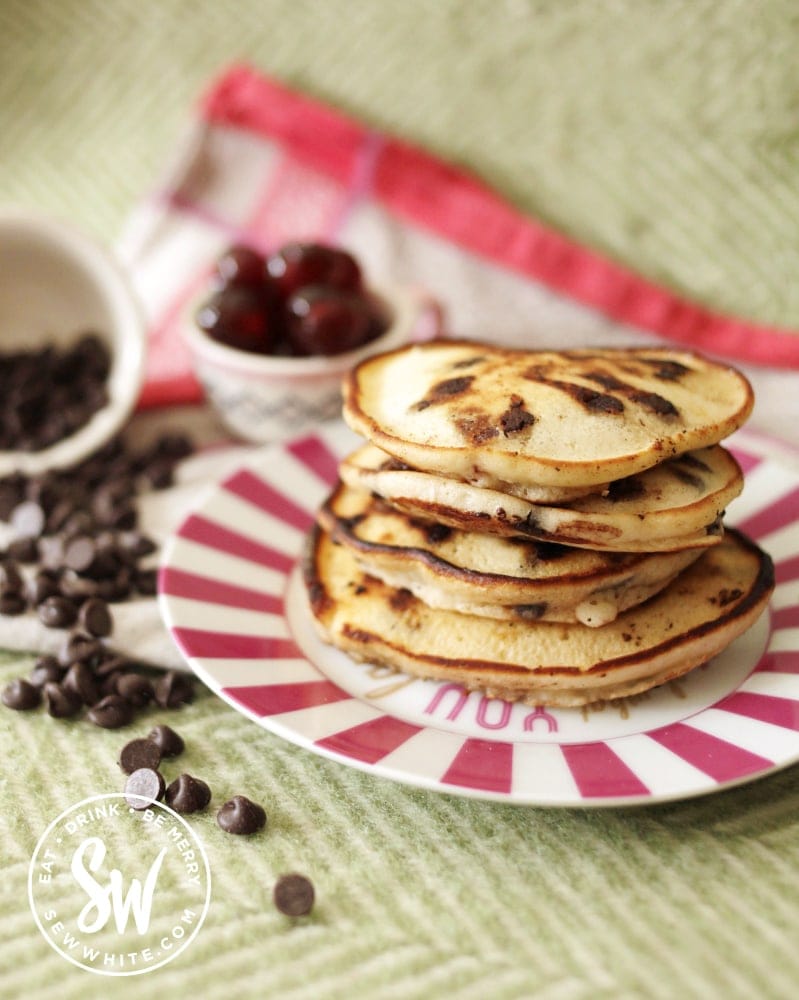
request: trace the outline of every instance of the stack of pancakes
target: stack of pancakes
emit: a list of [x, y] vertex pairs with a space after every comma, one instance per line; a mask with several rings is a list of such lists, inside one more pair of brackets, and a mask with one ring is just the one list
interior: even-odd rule
[[305, 574], [315, 620], [324, 638], [355, 657], [427, 678], [446, 679], [494, 696], [526, 703], [571, 706], [635, 694], [678, 677], [721, 651], [762, 613], [774, 583], [769, 557], [740, 533], [723, 527], [722, 513], [742, 489], [743, 475], [733, 456], [718, 443], [744, 423], [753, 404], [751, 388], [741, 373], [691, 353], [660, 349], [524, 352], [471, 342], [438, 341], [368, 358], [351, 372], [344, 389], [344, 419], [369, 442], [341, 461], [339, 481], [319, 512], [306, 559]]

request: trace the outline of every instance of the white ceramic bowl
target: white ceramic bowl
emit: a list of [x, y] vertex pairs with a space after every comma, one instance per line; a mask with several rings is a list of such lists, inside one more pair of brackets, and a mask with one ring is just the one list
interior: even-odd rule
[[32, 476], [48, 469], [67, 467], [80, 461], [108, 441], [126, 422], [138, 398], [144, 374], [145, 333], [142, 315], [129, 283], [108, 252], [92, 240], [60, 222], [15, 209], [0, 210], [0, 353], [52, 344], [63, 347], [89, 330], [106, 340], [113, 360], [107, 384], [109, 402], [74, 434], [39, 452], [0, 451], [0, 477], [17, 470]]
[[194, 318], [200, 300], [192, 304], [183, 327], [196, 372], [207, 397], [228, 429], [241, 438], [256, 443], [281, 440], [304, 433], [322, 422], [341, 415], [341, 379], [352, 366], [371, 354], [393, 349], [411, 340], [427, 339], [438, 332], [437, 308], [425, 294], [414, 289], [378, 289], [370, 286], [370, 294], [379, 300], [390, 320], [388, 328], [381, 336], [353, 351], [331, 356], [293, 357], [273, 357], [246, 352], [226, 346], [212, 339], [196, 326]]

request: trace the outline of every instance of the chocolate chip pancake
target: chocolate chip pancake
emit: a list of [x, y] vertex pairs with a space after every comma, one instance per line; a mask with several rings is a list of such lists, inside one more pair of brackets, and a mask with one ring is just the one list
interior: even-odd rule
[[372, 445], [366, 445], [341, 461], [340, 478], [353, 488], [377, 493], [393, 506], [415, 516], [464, 530], [482, 531], [505, 536], [534, 538], [573, 546], [623, 552], [645, 551], [652, 552], [711, 546], [719, 541], [721, 532], [719, 520], [727, 504], [742, 491], [743, 477], [736, 460], [719, 445], [675, 456], [641, 473], [610, 484], [605, 493], [582, 497], [562, 506], [529, 503], [524, 499], [405, 466]]
[[718, 654], [757, 619], [766, 606], [775, 580], [771, 558], [741, 534], [731, 529], [718, 545], [706, 551], [656, 596], [601, 628], [541, 622], [501, 621], [432, 608], [407, 591], [394, 588], [361, 571], [349, 546], [335, 544], [327, 532], [316, 526], [310, 537], [303, 569], [313, 617], [322, 636], [357, 659], [388, 666], [413, 675], [458, 683], [493, 696], [534, 705], [574, 706], [636, 694], [679, 677]]
[[644, 471], [671, 457], [716, 444], [743, 424], [753, 405], [752, 390], [744, 376], [731, 368], [689, 352], [657, 348], [530, 352], [465, 341], [436, 341], [371, 357], [353, 369], [344, 385], [344, 418], [354, 430], [409, 467], [508, 493], [507, 486], [559, 489], [594, 487]]
[[339, 483], [318, 512], [318, 520], [335, 541], [350, 548], [361, 570], [398, 589], [406, 588], [430, 606], [506, 620], [579, 622], [592, 627], [604, 626], [621, 612], [653, 596], [702, 553], [699, 548], [661, 554], [607, 553], [456, 529], [411, 517], [369, 494]]

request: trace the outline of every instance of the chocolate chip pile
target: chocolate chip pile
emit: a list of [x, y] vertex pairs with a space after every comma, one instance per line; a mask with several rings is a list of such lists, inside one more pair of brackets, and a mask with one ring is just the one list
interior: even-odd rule
[[78, 430], [108, 401], [106, 382], [111, 366], [111, 359], [107, 345], [98, 334], [87, 332], [63, 350], [53, 345], [27, 351], [17, 351], [0, 355], [0, 449], [36, 452], [54, 444]]
[[14, 537], [0, 557], [0, 615], [34, 613], [47, 628], [70, 629], [57, 655], [39, 656], [28, 678], [16, 678], [3, 689], [0, 699], [10, 709], [31, 710], [43, 702], [51, 717], [72, 718], [85, 710], [85, 719], [103, 728], [119, 728], [130, 723], [138, 711], [153, 702], [162, 708], [175, 708], [193, 699], [193, 685], [189, 676], [175, 671], [161, 673], [113, 652], [105, 642], [113, 633], [113, 615], [110, 605], [137, 595], [152, 596], [156, 591], [156, 571], [141, 564], [156, 548], [154, 541], [137, 530], [136, 494], [172, 485], [175, 465], [193, 449], [183, 434], [166, 433], [144, 451], [134, 454], [119, 437], [73, 468], [29, 478], [19, 473], [0, 480], [0, 518], [10, 524]]

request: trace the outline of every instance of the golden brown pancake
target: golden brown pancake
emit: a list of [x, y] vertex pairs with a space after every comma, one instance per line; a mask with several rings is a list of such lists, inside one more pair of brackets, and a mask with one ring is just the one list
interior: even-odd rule
[[419, 677], [446, 680], [502, 698], [534, 705], [574, 706], [636, 694], [679, 677], [722, 651], [763, 613], [775, 581], [771, 559], [743, 534], [730, 530], [721, 543], [706, 552], [656, 596], [601, 628], [540, 622], [500, 621], [427, 607], [408, 591], [391, 587], [361, 571], [349, 546], [335, 544], [325, 531], [316, 526], [309, 539], [304, 572], [313, 617], [322, 636], [357, 659], [384, 665]]
[[630, 350], [520, 351], [466, 341], [436, 341], [370, 357], [354, 368], [344, 384], [344, 417], [354, 431], [410, 467], [504, 492], [511, 483], [516, 489], [594, 487], [638, 473], [676, 455], [716, 444], [743, 424], [754, 404], [750, 384], [738, 371], [689, 352], [656, 347]]
[[421, 518], [462, 529], [544, 540], [573, 546], [623, 552], [644, 551], [668, 551], [714, 545], [720, 538], [719, 520], [728, 503], [742, 491], [743, 477], [736, 460], [719, 445], [673, 457], [644, 472], [610, 484], [605, 495], [593, 494], [560, 506], [532, 504], [524, 499], [404, 466], [373, 445], [365, 445], [340, 462], [340, 477], [353, 488], [375, 492], [395, 507]]
[[581, 622], [594, 628], [607, 624], [621, 612], [653, 596], [702, 553], [699, 548], [670, 553], [610, 553], [562, 546], [530, 539], [513, 539], [481, 532], [463, 531], [419, 519], [395, 509], [376, 497], [339, 483], [319, 510], [318, 519], [334, 540], [350, 548], [361, 570], [398, 589], [406, 588], [430, 606], [507, 620]]

